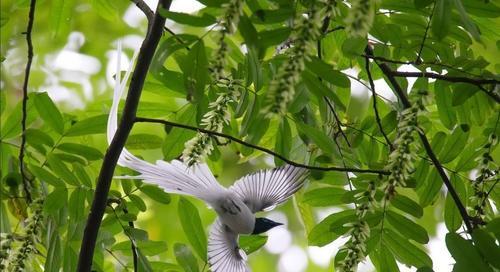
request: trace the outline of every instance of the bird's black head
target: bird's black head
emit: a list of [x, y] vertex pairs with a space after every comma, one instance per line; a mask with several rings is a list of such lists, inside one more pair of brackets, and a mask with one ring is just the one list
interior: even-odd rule
[[260, 234], [265, 232], [277, 226], [282, 225], [284, 224], [280, 223], [279, 223], [266, 218], [256, 218], [255, 223], [254, 229], [252, 233], [253, 234]]

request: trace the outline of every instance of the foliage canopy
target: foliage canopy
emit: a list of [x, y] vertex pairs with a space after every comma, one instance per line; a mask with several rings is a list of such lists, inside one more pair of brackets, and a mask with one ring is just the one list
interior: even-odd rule
[[[76, 271], [84, 230], [95, 195], [99, 173], [115, 169], [100, 169], [107, 151], [106, 128], [113, 82], [118, 40], [125, 46], [124, 59], [130, 59], [147, 33], [154, 33], [153, 18], [168, 18], [157, 47], [147, 48], [152, 56], [152, 65], [136, 72], [145, 76], [144, 85], [129, 90], [140, 98], [137, 113], [130, 111], [132, 133], [126, 136], [126, 148], [150, 161], [182, 158], [188, 165], [204, 160], [224, 184], [229, 185], [235, 178], [257, 169], [290, 163], [311, 169], [310, 182], [277, 214], [286, 218], [293, 242], [302, 248], [342, 242], [328, 266], [310, 262], [307, 272], [334, 267], [340, 271], [355, 271], [361, 262], [372, 263], [377, 271], [401, 271], [406, 265], [425, 272], [440, 269], [429, 253], [429, 243], [444, 223], [447, 233], [442, 241], [455, 261], [452, 271], [495, 271], [500, 269], [499, 164], [500, 42], [499, 25], [500, 7], [496, 1], [462, 0], [388, 0], [370, 1], [300, 0], [198, 0], [199, 9], [190, 13], [168, 8], [170, 0], [162, 8], [148, 7], [141, 1], [72, 1], [56, 0], [36, 2], [4, 0], [1, 4], [1, 54], [2, 58], [0, 147], [1, 151], [1, 266], [10, 270]], [[101, 206], [105, 208], [93, 258], [93, 268], [97, 271], [206, 271], [206, 231], [215, 216], [197, 200], [170, 195], [157, 187], [138, 180], [114, 180]], [[262, 250], [267, 236], [241, 237], [240, 245], [250, 256], [250, 263], [255, 271], [267, 271], [277, 263], [282, 271], [293, 271], [279, 258]], [[27, 88], [23, 88], [26, 52], [25, 29], [31, 19], [33, 27], [26, 35], [33, 38], [34, 56]], [[129, 169], [117, 168], [114, 175], [131, 174]], [[27, 14], [34, 11], [34, 21]]]

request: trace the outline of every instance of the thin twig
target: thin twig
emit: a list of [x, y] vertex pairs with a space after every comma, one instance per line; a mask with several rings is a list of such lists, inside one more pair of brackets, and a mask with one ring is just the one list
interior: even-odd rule
[[345, 133], [342, 129], [342, 123], [336, 112], [333, 107], [333, 106], [327, 97], [323, 97], [326, 102], [336, 121], [339, 128], [339, 131], [340, 133], [343, 137], [346, 143], [350, 148], [351, 146]]
[[409, 78], [407, 77], [428, 78], [436, 79], [440, 80], [457, 83], [467, 83], [478, 86], [479, 88], [498, 103], [500, 103], [500, 95], [494, 92], [488, 91], [480, 85], [487, 84], [500, 84], [500, 81], [495, 79], [489, 79], [475, 78], [456, 76], [444, 75], [431, 72], [405, 72], [389, 70], [392, 77], [402, 77]]
[[[466, 226], [469, 233], [472, 233], [473, 227], [471, 223], [470, 218], [465, 207], [456, 191], [445, 172], [442, 165], [435, 154], [425, 134], [420, 130], [418, 130], [419, 137], [427, 154], [433, 163], [447, 189], [455, 203]], [[389, 81], [393, 86], [394, 90], [396, 94], [399, 98], [404, 108], [410, 108], [411, 104], [405, 93], [401, 87], [392, 73], [392, 71], [388, 65], [384, 63], [379, 63], [375, 61]], [[367, 45], [366, 50], [367, 54], [373, 56], [373, 52], [371, 48]]]
[[371, 88], [373, 103], [373, 108], [377, 125], [378, 125], [379, 129], [385, 140], [386, 141], [390, 151], [394, 151], [394, 148], [386, 133], [384, 132], [377, 106], [377, 96], [374, 83], [370, 69], [370, 62], [368, 57], [365, 57], [365, 66], [368, 78]]
[[227, 134], [222, 133], [188, 125], [184, 124], [177, 123], [165, 120], [150, 118], [136, 117], [135, 122], [160, 123], [161, 124], [176, 127], [194, 131], [204, 133], [210, 135], [228, 139], [243, 145], [266, 153], [278, 158], [291, 165], [312, 170], [331, 171], [335, 171], [365, 173], [375, 173], [379, 174], [388, 175], [390, 171], [375, 169], [343, 168], [344, 167], [324, 167], [314, 166], [303, 164], [290, 160], [284, 156], [271, 150], [242, 140]]
[[[137, 249], [134, 243], [131, 240], [131, 249], [133, 256], [133, 261], [134, 271], [137, 272], [138, 270], [138, 262]], [[132, 221], [128, 221], [128, 223], [129, 227], [134, 228], [135, 228], [134, 222]], [[128, 214], [128, 210], [125, 205], [123, 208], [123, 210], [124, 214]], [[115, 214], [116, 216], [116, 211]]]
[[19, 166], [22, 180], [23, 184], [23, 189], [25, 193], [28, 204], [32, 202], [32, 199], [30, 191], [30, 185], [27, 178], [24, 167], [24, 156], [26, 140], [26, 134], [25, 136], [26, 127], [27, 111], [28, 91], [28, 87], [31, 68], [33, 57], [32, 31], [34, 22], [35, 10], [36, 4], [36, 0], [30, 0], [30, 8], [28, 18], [28, 24], [26, 32], [25, 31], [28, 50], [27, 62], [25, 70], [25, 74], [23, 86], [22, 113], [21, 127], [22, 127], [21, 139], [21, 143], [19, 155]]
[[105, 247], [105, 251], [109, 253], [127, 272], [128, 270], [128, 269], [126, 265], [122, 262], [121, 261], [118, 257], [114, 255], [114, 254], [110, 249], [106, 248]]
[[424, 47], [425, 42], [427, 38], [428, 32], [429, 29], [431, 24], [432, 18], [434, 14], [436, 4], [434, 2], [433, 7], [431, 13], [429, 17], [429, 20], [426, 27], [422, 41], [419, 49], [418, 54], [416, 58], [415, 63], [419, 64], [420, 63], [422, 62], [421, 55], [422, 52]]
[[93, 256], [98, 232], [106, 206], [109, 192], [114, 171], [116, 167], [118, 159], [133, 126], [144, 82], [155, 52], [163, 32], [163, 28], [166, 19], [160, 14], [160, 10], [168, 10], [172, 1], [170, 0], [161, 0], [158, 4], [150, 29], [142, 43], [129, 87], [128, 93], [124, 108], [122, 117], [119, 123], [117, 131], [112, 140], [104, 157], [99, 175], [89, 216], [86, 223], [78, 261], [77, 271], [82, 272], [87, 272], [91, 271]]

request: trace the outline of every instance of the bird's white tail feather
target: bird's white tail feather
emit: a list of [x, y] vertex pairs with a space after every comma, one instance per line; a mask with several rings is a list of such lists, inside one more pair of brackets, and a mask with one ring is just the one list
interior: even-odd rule
[[[226, 189], [219, 184], [206, 164], [198, 164], [188, 167], [176, 159], [170, 163], [160, 160], [153, 164], [140, 159], [132, 154], [124, 147], [118, 161], [118, 165], [138, 171], [139, 175], [135, 176], [120, 176], [114, 178], [129, 179], [141, 179], [148, 183], [157, 185], [167, 192], [195, 196], [212, 204], [217, 196]], [[120, 68], [121, 44], [118, 44], [118, 52], [116, 78], [112, 105], [108, 119], [107, 136], [108, 144], [110, 144], [117, 130], [117, 124], [118, 106], [132, 69], [133, 64], [137, 56], [137, 52], [133, 57], [123, 80], [121, 80]]]

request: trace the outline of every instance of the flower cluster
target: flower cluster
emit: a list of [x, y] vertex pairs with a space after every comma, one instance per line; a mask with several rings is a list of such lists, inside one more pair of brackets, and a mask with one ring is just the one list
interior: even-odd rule
[[293, 46], [290, 50], [290, 55], [280, 67], [270, 84], [266, 99], [266, 105], [262, 110], [266, 117], [270, 118], [276, 115], [284, 114], [290, 101], [293, 99], [295, 92], [295, 85], [299, 82], [300, 76], [305, 66], [305, 62], [309, 57], [310, 53], [314, 51], [314, 43], [321, 35], [320, 30], [323, 18], [329, 15], [334, 11], [329, 3], [320, 9], [317, 5], [313, 5], [308, 17], [301, 16], [296, 19], [295, 26], [291, 36], [293, 42]]
[[0, 271], [4, 271], [6, 267], [6, 261], [7, 261], [9, 257], [9, 252], [11, 251], [12, 241], [13, 243], [13, 238], [12, 234], [6, 234], [2, 233], [2, 236], [0, 242]]
[[[35, 247], [42, 224], [43, 217], [42, 214], [42, 208], [43, 200], [39, 199], [34, 201], [32, 205], [33, 215], [27, 219], [26, 232], [24, 236], [21, 240], [21, 246], [10, 257], [5, 265], [8, 269], [8, 271], [25, 271], [25, 261], [29, 258], [30, 254], [36, 251]], [[2, 257], [4, 253], [4, 249], [2, 244]], [[2, 266], [4, 265], [2, 262]]]
[[224, 77], [223, 71], [225, 66], [225, 61], [228, 50], [228, 46], [225, 40], [226, 35], [234, 33], [234, 32], [239, 21], [240, 16], [242, 12], [244, 2], [241, 0], [231, 0], [229, 3], [225, 4], [225, 8], [224, 17], [221, 23], [222, 27], [218, 41], [219, 46], [215, 52], [215, 55], [212, 64], [212, 69], [214, 80], [217, 81]]
[[[228, 89], [224, 92], [221, 92], [216, 100], [209, 104], [209, 111], [205, 113], [202, 119], [202, 125], [205, 129], [218, 132], [222, 132], [224, 124], [228, 124], [230, 120], [229, 103], [236, 101], [240, 94], [240, 89], [241, 85], [236, 81], [230, 80], [225, 87]], [[209, 135], [200, 132], [194, 137], [187, 142], [186, 142], [182, 157], [185, 163], [190, 166], [198, 162], [203, 158], [211, 153], [213, 146]]]
[[365, 191], [355, 196], [363, 202], [358, 205], [356, 209], [357, 222], [353, 223], [352, 228], [349, 233], [351, 237], [349, 241], [345, 244], [341, 250], [343, 250], [347, 253], [344, 259], [338, 264], [337, 270], [345, 272], [356, 271], [358, 264], [366, 257], [366, 242], [370, 235], [370, 228], [365, 219], [364, 219], [368, 211], [373, 211], [375, 206], [375, 197], [376, 189], [375, 184], [372, 180]]
[[417, 117], [422, 103], [415, 103], [413, 106], [402, 111], [400, 121], [398, 125], [398, 130], [399, 134], [394, 143], [395, 148], [389, 156], [389, 160], [386, 168], [391, 174], [388, 176], [384, 194], [386, 200], [391, 200], [395, 193], [395, 187], [399, 185], [402, 186], [406, 186], [406, 183], [414, 169], [415, 153], [416, 146], [414, 136], [414, 134], [417, 130]]
[[348, 15], [345, 20], [346, 27], [346, 31], [350, 36], [355, 37], [365, 37], [373, 24], [375, 12], [375, 5], [374, 0], [351, 0], [351, 7]]
[[481, 157], [478, 158], [479, 162], [479, 172], [477, 178], [474, 180], [472, 185], [474, 193], [471, 198], [472, 202], [474, 205], [475, 216], [476, 216], [479, 222], [483, 222], [485, 215], [485, 210], [487, 202], [488, 194], [485, 190], [486, 183], [492, 179], [498, 178], [498, 167], [495, 163], [490, 153], [492, 149], [498, 142], [497, 136], [494, 134], [490, 134], [488, 141], [482, 148], [484, 151]]

